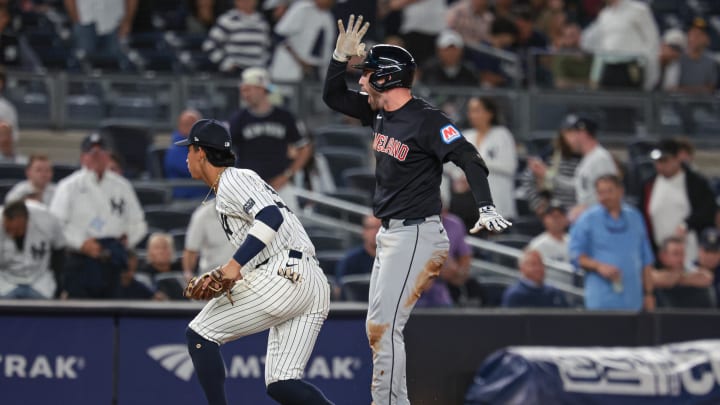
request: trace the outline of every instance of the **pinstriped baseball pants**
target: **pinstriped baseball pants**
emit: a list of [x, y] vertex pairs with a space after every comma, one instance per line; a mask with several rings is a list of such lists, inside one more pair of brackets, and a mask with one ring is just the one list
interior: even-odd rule
[[[269, 333], [265, 367], [265, 386], [280, 380], [301, 379], [313, 348], [318, 334], [329, 311], [330, 287], [324, 274], [314, 257], [304, 255], [300, 258], [290, 258], [285, 253], [249, 272], [244, 272], [244, 278], [236, 283], [232, 290], [233, 306], [225, 295], [211, 300], [190, 323], [189, 327], [205, 339], [221, 344], [269, 329]], [[301, 274], [301, 281], [295, 283], [277, 274], [279, 269], [288, 267]]]

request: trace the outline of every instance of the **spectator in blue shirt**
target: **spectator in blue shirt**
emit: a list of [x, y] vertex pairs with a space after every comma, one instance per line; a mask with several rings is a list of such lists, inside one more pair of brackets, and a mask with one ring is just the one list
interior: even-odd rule
[[[186, 109], [180, 114], [177, 124], [177, 128], [172, 134], [172, 140], [169, 147], [166, 152], [164, 160], [164, 172], [166, 178], [171, 179], [190, 179], [191, 177], [187, 167], [187, 147], [175, 145], [175, 142], [186, 139], [192, 127], [202, 116], [199, 112], [193, 109]], [[174, 187], [173, 192], [173, 198], [201, 198], [205, 196], [207, 192], [206, 187], [191, 187]]]
[[568, 303], [564, 295], [555, 288], [544, 283], [545, 275], [545, 269], [541, 253], [536, 250], [530, 249], [525, 251], [519, 262], [519, 267], [522, 277], [513, 285], [507, 288], [503, 294], [502, 303], [502, 307], [568, 307]]
[[[372, 270], [377, 248], [376, 236], [381, 226], [381, 220], [371, 215], [367, 215], [363, 220], [363, 231], [362, 233], [363, 245], [350, 249], [342, 259], [337, 264], [335, 270], [336, 283], [338, 287], [342, 285], [342, 278], [347, 275], [360, 274], [370, 274]], [[337, 288], [334, 293], [336, 298], [340, 296], [340, 292]]]
[[571, 262], [578, 268], [585, 269], [585, 308], [596, 310], [653, 310], [655, 305], [652, 281], [652, 274], [654, 258], [642, 216], [638, 210], [622, 201], [624, 190], [620, 179], [615, 175], [603, 175], [596, 180], [595, 185], [599, 203], [594, 205], [582, 214], [571, 228], [569, 248]]

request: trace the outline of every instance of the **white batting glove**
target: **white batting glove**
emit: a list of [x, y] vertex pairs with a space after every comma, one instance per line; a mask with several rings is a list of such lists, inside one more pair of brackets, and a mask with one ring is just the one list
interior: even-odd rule
[[509, 221], [505, 219], [496, 211], [495, 206], [490, 205], [479, 208], [479, 218], [476, 224], [470, 231], [470, 233], [477, 233], [483, 228], [491, 231], [500, 232], [506, 229], [512, 225]]
[[338, 20], [338, 27], [339, 33], [335, 49], [333, 53], [333, 58], [340, 62], [347, 62], [353, 56], [359, 56], [364, 57], [366, 53], [365, 48], [365, 44], [361, 42], [363, 37], [369, 28], [369, 21], [363, 25], [363, 16], [359, 15], [356, 22], [354, 14], [349, 16], [347, 31], [344, 26], [342, 20]]

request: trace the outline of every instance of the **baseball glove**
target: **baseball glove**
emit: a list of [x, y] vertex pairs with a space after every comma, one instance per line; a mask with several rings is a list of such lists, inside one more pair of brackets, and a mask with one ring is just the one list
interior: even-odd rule
[[221, 265], [213, 270], [191, 279], [185, 289], [184, 294], [186, 298], [205, 301], [219, 297], [225, 294], [232, 305], [233, 303], [232, 297], [230, 292], [236, 280], [224, 279]]

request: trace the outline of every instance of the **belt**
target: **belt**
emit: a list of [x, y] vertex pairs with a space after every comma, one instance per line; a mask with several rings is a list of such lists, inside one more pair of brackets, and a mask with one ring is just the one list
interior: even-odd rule
[[[300, 259], [304, 256], [302, 251], [292, 250], [292, 248], [289, 252], [288, 256], [289, 258]], [[255, 268], [262, 266], [268, 263], [269, 261], [269, 257], [262, 262], [256, 264]]]
[[[404, 227], [405, 226], [408, 226], [421, 224], [425, 222], [426, 218], [422, 217], [424, 218], [414, 218], [404, 219], [402, 223]], [[382, 220], [381, 218], [381, 223], [384, 228], [389, 228], [389, 223], [391, 219], [392, 218], [383, 218]]]

